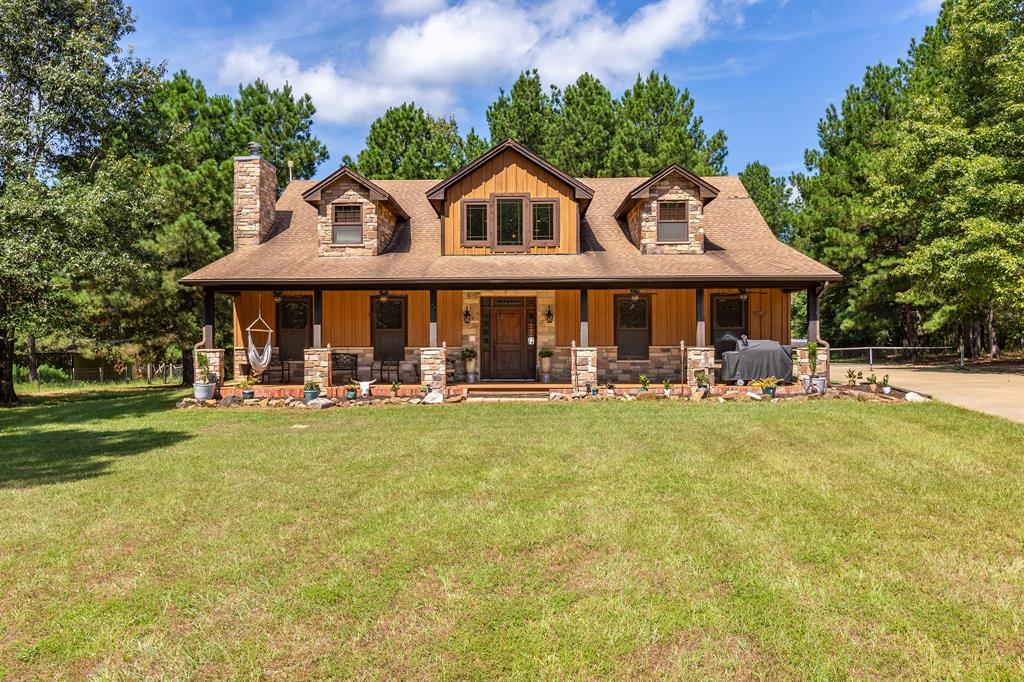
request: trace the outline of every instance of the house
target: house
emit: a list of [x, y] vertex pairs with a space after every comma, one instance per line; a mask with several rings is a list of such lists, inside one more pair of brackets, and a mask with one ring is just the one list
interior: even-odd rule
[[[730, 335], [790, 342], [790, 297], [796, 290], [808, 292], [808, 338], [817, 339], [817, 300], [823, 287], [841, 275], [775, 239], [738, 177], [701, 177], [675, 164], [649, 177], [573, 178], [515, 140], [506, 140], [444, 180], [370, 180], [344, 166], [320, 181], [292, 181], [278, 198], [275, 169], [252, 144], [249, 155], [234, 159], [234, 251], [180, 280], [205, 291], [203, 350], [217, 371], [227, 359], [213, 346], [214, 294], [233, 297], [234, 376], [247, 374], [247, 328], [257, 319], [272, 329], [272, 363], [262, 380], [290, 384], [308, 380], [338, 384], [339, 368], [363, 377], [445, 386], [466, 376], [460, 350], [477, 349], [479, 380], [539, 381], [539, 350], [550, 348], [552, 383], [636, 382], [642, 373], [652, 380], [693, 381], [694, 370], [714, 368], [715, 345]], [[254, 333], [254, 344], [262, 347], [267, 336]]]

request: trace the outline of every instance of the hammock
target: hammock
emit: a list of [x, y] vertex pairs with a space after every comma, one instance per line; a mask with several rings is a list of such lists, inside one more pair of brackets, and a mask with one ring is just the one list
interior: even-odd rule
[[[259, 377], [270, 364], [272, 352], [272, 337], [273, 331], [262, 317], [262, 294], [260, 294], [258, 314], [256, 319], [246, 328], [247, 336], [247, 356], [252, 374]], [[267, 333], [266, 343], [262, 350], [258, 349], [253, 340], [252, 331]], [[259, 322], [262, 327], [256, 327]]]

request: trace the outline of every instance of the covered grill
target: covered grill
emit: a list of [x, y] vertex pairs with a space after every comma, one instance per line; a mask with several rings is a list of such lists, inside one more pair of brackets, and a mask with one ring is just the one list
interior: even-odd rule
[[792, 348], [771, 340], [748, 340], [744, 338], [736, 343], [736, 349], [722, 353], [722, 367], [720, 375], [722, 381], [744, 383], [774, 376], [782, 382], [791, 382], [793, 378]]

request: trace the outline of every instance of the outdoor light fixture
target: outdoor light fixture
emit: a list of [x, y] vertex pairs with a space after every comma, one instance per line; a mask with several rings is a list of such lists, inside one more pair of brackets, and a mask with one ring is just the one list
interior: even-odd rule
[[283, 293], [282, 291], [273, 291], [273, 300], [276, 302], [280, 302], [282, 297]]
[[740, 300], [744, 300], [744, 301], [748, 299], [747, 289], [745, 288], [740, 288], [739, 291], [739, 296]]
[[545, 314], [545, 318], [547, 323], [552, 323], [554, 315], [551, 306], [549, 305]]
[[635, 302], [639, 300], [640, 298], [640, 291], [637, 289], [631, 289], [630, 292], [631, 296], [631, 300]]
[[379, 290], [379, 301], [386, 304], [389, 300], [389, 294], [387, 290]]
[[466, 307], [464, 311], [463, 316], [464, 323], [469, 324], [472, 320], [471, 312], [470, 311], [468, 307]]

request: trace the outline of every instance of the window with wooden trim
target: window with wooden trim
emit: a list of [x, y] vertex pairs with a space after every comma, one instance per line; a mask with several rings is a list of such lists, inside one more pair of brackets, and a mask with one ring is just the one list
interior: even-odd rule
[[531, 244], [544, 245], [557, 245], [557, 203], [553, 201], [533, 201], [531, 205], [531, 229], [530, 238]]
[[463, 244], [467, 246], [481, 246], [489, 244], [490, 240], [488, 214], [489, 216], [489, 208], [488, 201], [463, 201]]
[[337, 244], [361, 244], [363, 240], [363, 224], [362, 205], [358, 203], [350, 203], [346, 204], [336, 204], [332, 206], [332, 243]]
[[651, 337], [651, 298], [647, 295], [620, 295], [615, 297], [615, 340], [617, 348], [617, 357], [621, 360], [648, 360]]
[[658, 203], [657, 241], [663, 243], [689, 242], [688, 226], [689, 214], [689, 205], [687, 201], [663, 201]]
[[524, 238], [524, 202], [522, 198], [500, 197], [495, 198], [496, 246], [499, 250], [503, 247], [523, 247], [525, 243]]

